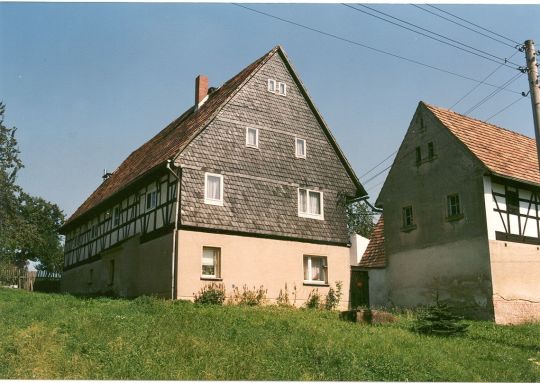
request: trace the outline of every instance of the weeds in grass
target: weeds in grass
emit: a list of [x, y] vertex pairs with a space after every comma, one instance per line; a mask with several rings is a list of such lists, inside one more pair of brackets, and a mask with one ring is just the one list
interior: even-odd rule
[[241, 291], [236, 285], [233, 289], [233, 293], [229, 299], [230, 304], [237, 304], [251, 306], [259, 306], [265, 303], [267, 298], [267, 291], [262, 285], [258, 288], [249, 289], [247, 285], [244, 285]]
[[341, 281], [337, 281], [335, 284], [337, 288], [330, 287], [327, 294], [324, 305], [325, 310], [333, 310], [337, 308], [341, 300], [342, 294], [342, 285], [343, 285]]
[[316, 309], [320, 308], [322, 300], [322, 298], [318, 290], [319, 289], [315, 289], [310, 292], [310, 293], [305, 303], [305, 307], [309, 309]]
[[225, 287], [222, 283], [216, 283], [212, 282], [212, 283], [206, 285], [201, 288], [198, 293], [194, 294], [194, 303], [205, 304], [223, 305], [226, 296]]
[[287, 283], [285, 283], [284, 291], [283, 288], [282, 290], [281, 288], [278, 296], [276, 300], [277, 305], [283, 307], [295, 307], [296, 302], [297, 298], [297, 288], [295, 283], [293, 286], [293, 290], [291, 294], [293, 298], [292, 303], [289, 297], [289, 295]]

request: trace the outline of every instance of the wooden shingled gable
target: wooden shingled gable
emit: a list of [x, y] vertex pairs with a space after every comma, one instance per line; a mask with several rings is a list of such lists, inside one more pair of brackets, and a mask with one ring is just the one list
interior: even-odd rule
[[243, 86], [276, 53], [280, 54], [322, 127], [329, 141], [357, 188], [357, 196], [363, 196], [367, 194], [334, 138], [311, 100], [299, 78], [296, 74], [283, 50], [280, 46], [276, 46], [209, 95], [207, 101], [198, 108], [192, 107], [166, 127], [151, 139], [129, 155], [121, 164], [84, 202], [71, 216], [60, 230], [64, 233], [99, 206], [111, 201], [116, 196], [143, 179], [155, 170], [165, 166], [166, 162], [175, 158], [188, 146], [190, 142], [209, 125], [222, 109]]
[[382, 268], [386, 267], [386, 258], [384, 246], [384, 219], [383, 215], [381, 215], [370, 237], [369, 243], [365, 251], [359, 264], [359, 267], [366, 268]]
[[494, 125], [441, 108], [421, 103], [429, 111], [456, 137], [468, 148], [476, 158], [480, 160], [487, 169], [495, 175], [537, 185], [540, 185], [540, 174], [535, 139], [526, 136]]

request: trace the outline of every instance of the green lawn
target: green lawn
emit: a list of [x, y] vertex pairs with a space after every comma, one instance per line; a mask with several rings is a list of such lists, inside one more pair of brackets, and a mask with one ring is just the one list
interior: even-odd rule
[[340, 321], [337, 313], [293, 309], [227, 306], [222, 307], [200, 306], [185, 302], [174, 303], [147, 298], [128, 300], [103, 298], [81, 299], [66, 295], [31, 293], [0, 288], [0, 378], [82, 379], [162, 379], [265, 380], [387, 380], [442, 381], [540, 381], [540, 324], [517, 326], [498, 326], [488, 322], [472, 322], [467, 337], [443, 339], [417, 335], [409, 331], [412, 318], [400, 315], [398, 322], [383, 326], [366, 326]]

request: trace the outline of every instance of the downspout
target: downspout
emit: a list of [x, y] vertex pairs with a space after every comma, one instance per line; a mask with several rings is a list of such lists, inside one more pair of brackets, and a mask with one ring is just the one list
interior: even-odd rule
[[182, 173], [182, 169], [178, 167], [180, 174], [179, 176], [171, 167], [172, 160], [171, 162], [170, 158], [167, 162], [166, 167], [177, 180], [176, 200], [176, 204], [174, 225], [173, 240], [171, 260], [171, 299], [175, 300], [177, 296], [176, 286], [177, 272], [177, 241], [178, 221], [180, 200], [181, 178]]

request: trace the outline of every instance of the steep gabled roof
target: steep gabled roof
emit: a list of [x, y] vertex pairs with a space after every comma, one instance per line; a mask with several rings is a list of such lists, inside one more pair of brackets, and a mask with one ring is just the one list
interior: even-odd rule
[[384, 219], [383, 215], [381, 215], [370, 237], [369, 243], [364, 253], [358, 266], [365, 268], [382, 268], [386, 267], [386, 258], [384, 246]]
[[209, 95], [205, 103], [198, 108], [192, 107], [171, 123], [150, 140], [129, 155], [113, 173], [110, 177], [103, 182], [71, 216], [61, 228], [61, 232], [66, 232], [67, 228], [94, 209], [106, 202], [116, 195], [135, 183], [154, 170], [165, 165], [167, 161], [177, 156], [216, 116], [234, 95], [274, 54], [279, 53], [292, 74], [299, 88], [322, 127], [330, 142], [358, 190], [358, 196], [363, 196], [367, 194], [324, 121], [312, 101], [281, 47], [276, 46]]
[[494, 125], [441, 108], [422, 103], [455, 137], [457, 137], [488, 170], [495, 175], [535, 184], [540, 186], [540, 173], [535, 139], [526, 136]]

